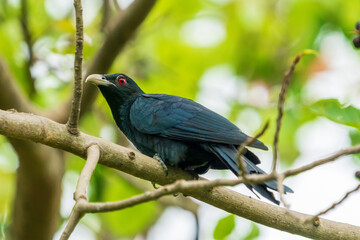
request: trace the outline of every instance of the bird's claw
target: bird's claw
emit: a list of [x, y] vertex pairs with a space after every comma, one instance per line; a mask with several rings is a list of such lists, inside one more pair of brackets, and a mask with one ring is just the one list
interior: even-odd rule
[[158, 189], [158, 187], [157, 187], [155, 182], [151, 182], [152, 185], [154, 189]]
[[190, 172], [191, 176], [192, 174], [193, 180], [199, 180], [199, 175], [194, 172]]
[[166, 174], [167, 177], [168, 175], [168, 169], [164, 162], [158, 153], [154, 153], [156, 154], [152, 157], [159, 162], [164, 170]]

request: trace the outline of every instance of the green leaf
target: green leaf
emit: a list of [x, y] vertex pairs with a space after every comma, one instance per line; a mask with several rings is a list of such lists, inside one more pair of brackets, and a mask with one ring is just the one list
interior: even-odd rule
[[250, 232], [248, 233], [246, 237], [243, 238], [243, 240], [252, 240], [257, 238], [258, 236], [259, 238], [260, 232], [259, 227], [254, 223], [252, 223]]
[[233, 215], [229, 215], [219, 220], [217, 225], [214, 231], [213, 237], [215, 238], [213, 239], [220, 240], [224, 239], [234, 230], [235, 226], [235, 216]]
[[320, 116], [323, 116], [335, 122], [346, 125], [354, 127], [360, 129], [360, 110], [352, 106], [347, 106], [340, 104], [338, 100], [334, 99], [327, 99], [325, 100], [321, 100], [315, 103], [310, 106], [310, 110]]
[[[351, 140], [351, 144], [354, 145], [360, 144], [360, 132], [356, 130], [352, 130], [354, 131], [350, 131], [349, 135]], [[360, 154], [352, 154], [353, 158], [358, 165], [360, 165]]]

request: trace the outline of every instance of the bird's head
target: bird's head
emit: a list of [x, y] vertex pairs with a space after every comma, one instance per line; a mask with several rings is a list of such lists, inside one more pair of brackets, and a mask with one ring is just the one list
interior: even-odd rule
[[127, 100], [131, 100], [144, 93], [136, 83], [131, 78], [124, 74], [117, 73], [115, 74], [107, 74], [103, 75], [97, 74], [93, 74], [88, 76], [85, 82], [89, 82], [97, 85], [103, 95], [109, 104], [112, 102], [122, 103]]

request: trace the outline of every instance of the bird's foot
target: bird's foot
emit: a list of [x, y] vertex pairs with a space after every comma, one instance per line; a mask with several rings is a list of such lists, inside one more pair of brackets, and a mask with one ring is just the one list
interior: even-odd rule
[[158, 153], [157, 153], [152, 157], [159, 162], [164, 170], [166, 174], [167, 177], [168, 173], [168, 169], [164, 162]]
[[158, 189], [160, 187], [157, 187], [155, 182], [151, 182], [152, 185], [154, 189]]
[[199, 180], [199, 175], [196, 173], [192, 171], [190, 171], [191, 176], [192, 174], [193, 180]]

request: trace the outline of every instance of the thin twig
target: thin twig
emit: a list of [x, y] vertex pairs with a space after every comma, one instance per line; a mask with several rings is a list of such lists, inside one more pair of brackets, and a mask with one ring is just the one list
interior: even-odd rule
[[280, 94], [279, 93], [278, 106], [278, 114], [276, 122], [276, 129], [274, 137], [273, 148], [273, 162], [272, 171], [275, 172], [277, 167], [278, 155], [278, 148], [279, 134], [281, 126], [281, 121], [283, 116], [284, 110], [284, 104], [286, 96], [287, 91], [290, 83], [291, 77], [294, 71], [296, 66], [299, 62], [301, 58], [306, 54], [304, 53], [300, 53], [295, 57], [289, 70], [284, 74], [284, 78]]
[[90, 203], [85, 201], [78, 205], [78, 209], [83, 213], [93, 213], [106, 212], [124, 209], [142, 203], [154, 200], [166, 195], [175, 194], [180, 192], [192, 190], [201, 188], [204, 189], [210, 189], [214, 187], [221, 186], [232, 186], [245, 182], [241, 177], [240, 179], [232, 180], [220, 179], [211, 181], [205, 180], [188, 180], [190, 181], [183, 180], [179, 180], [172, 184], [167, 185], [159, 188], [152, 191], [149, 191], [139, 195], [131, 197], [127, 199], [114, 202], [94, 202]]
[[[158, 202], [161, 206], [161, 207], [165, 208], [171, 206], [176, 206], [182, 208], [195, 214], [198, 212], [199, 205], [191, 199], [181, 196], [177, 196], [179, 197], [160, 198]], [[128, 174], [122, 172], [118, 172], [117, 175], [129, 183], [136, 188], [144, 192], [148, 191], [154, 188], [149, 184], [144, 184], [144, 180], [139, 179], [132, 176]]]
[[89, 184], [90, 180], [91, 177], [99, 159], [100, 155], [100, 150], [98, 146], [94, 144], [90, 146], [89, 145], [87, 152], [87, 160], [85, 165], [83, 169], [80, 174], [75, 193], [74, 194], [74, 200], [76, 201], [80, 199], [80, 198], [87, 199], [86, 196], [86, 190]]
[[67, 224], [60, 237], [60, 240], [65, 240], [69, 239], [70, 236], [73, 231], [83, 216], [84, 214], [77, 210], [75, 206], [74, 208], [67, 223]]
[[346, 193], [339, 201], [334, 203], [328, 208], [324, 210], [313, 216], [313, 217], [306, 221], [307, 222], [311, 222], [316, 225], [319, 226], [320, 222], [319, 220], [319, 216], [323, 215], [332, 210], [337, 206], [339, 205], [345, 200], [353, 193], [359, 190], [360, 188], [360, 184], [352, 190]]
[[82, 204], [87, 202], [86, 192], [89, 184], [90, 179], [95, 168], [98, 162], [100, 155], [100, 149], [98, 145], [94, 144], [88, 147], [87, 152], [87, 159], [84, 167], [80, 174], [77, 185], [76, 190], [74, 194], [74, 199], [76, 203], [70, 216], [66, 226], [61, 235], [60, 240], [67, 240], [84, 214], [79, 208]]
[[82, 84], [82, 71], [83, 49], [83, 22], [82, 9], [81, 0], [74, 0], [75, 13], [76, 19], [76, 47], [75, 51], [74, 70], [74, 89], [71, 110], [70, 115], [68, 120], [67, 127], [69, 133], [76, 135], [79, 133], [78, 128], [78, 123], [79, 119], [81, 102], [83, 82]]
[[279, 193], [280, 198], [280, 202], [283, 204], [286, 209], [289, 209], [290, 207], [287, 203], [284, 198], [284, 187], [283, 182], [285, 178], [284, 174], [276, 174], [277, 176], [276, 175], [277, 183], [277, 189]]
[[298, 168], [288, 170], [282, 173], [285, 175], [285, 178], [289, 176], [293, 176], [309, 170], [321, 165], [334, 161], [340, 157], [353, 154], [358, 153], [360, 152], [360, 144], [341, 150], [330, 156], [313, 162], [309, 164], [302, 166]]
[[244, 153], [244, 151], [247, 146], [251, 146], [251, 144], [255, 142], [257, 139], [258, 138], [264, 134], [267, 129], [269, 125], [269, 121], [267, 121], [261, 131], [258, 133], [253, 137], [249, 137], [244, 143], [239, 146], [236, 158], [238, 162], [238, 166], [240, 171], [241, 171], [241, 176], [245, 178], [246, 178], [246, 165], [242, 156]]
[[31, 72], [31, 68], [34, 64], [35, 60], [33, 49], [33, 41], [32, 36], [29, 29], [28, 8], [27, 0], [21, 0], [21, 10], [20, 21], [24, 38], [25, 41], [27, 46], [28, 54], [28, 58], [26, 62], [26, 71], [27, 77], [29, 81], [29, 88], [30, 92], [29, 93], [30, 97], [34, 96], [36, 93], [35, 83], [35, 79], [33, 77]]

